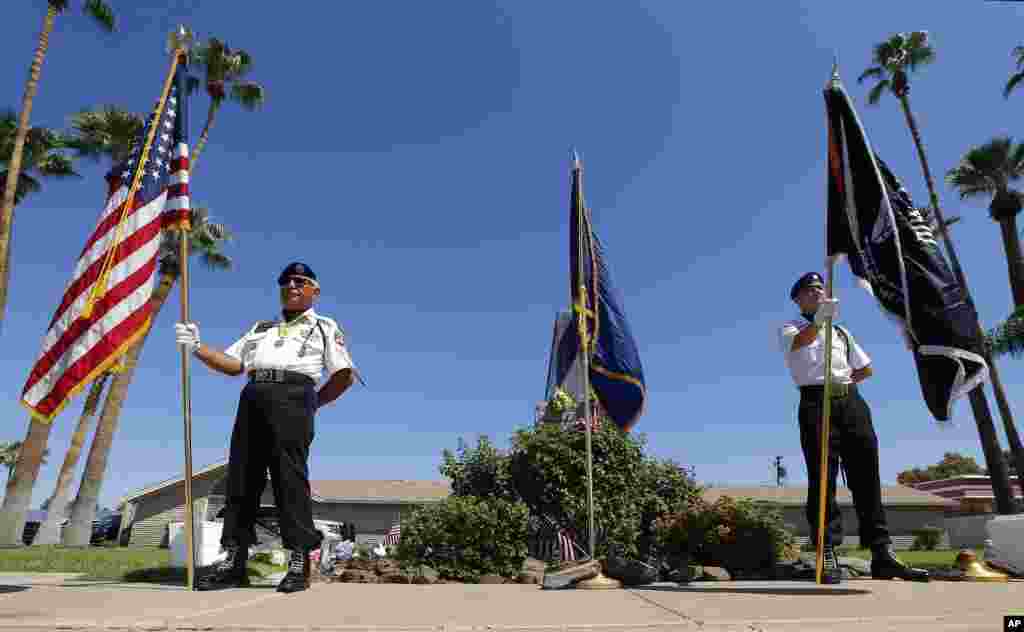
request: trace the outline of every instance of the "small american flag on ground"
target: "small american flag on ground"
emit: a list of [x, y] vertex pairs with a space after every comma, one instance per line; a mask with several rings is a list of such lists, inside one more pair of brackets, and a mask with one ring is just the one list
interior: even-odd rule
[[[108, 177], [111, 191], [104, 209], [77, 262], [74, 272], [45, 334], [41, 352], [24, 386], [22, 402], [36, 418], [49, 424], [71, 398], [101, 373], [110, 369], [149, 328], [152, 309], [150, 303], [162, 227], [187, 226], [189, 215], [187, 121], [185, 67], [178, 65], [164, 108], [150, 116], [130, 160], [115, 167]], [[152, 147], [140, 155], [154, 125]]]
[[388, 533], [385, 537], [384, 542], [385, 546], [396, 546], [399, 544], [401, 531], [400, 523], [397, 523], [392, 526]]
[[562, 561], [576, 561], [576, 556], [574, 548], [574, 540], [572, 536], [568, 531], [561, 529], [558, 533], [558, 537]]

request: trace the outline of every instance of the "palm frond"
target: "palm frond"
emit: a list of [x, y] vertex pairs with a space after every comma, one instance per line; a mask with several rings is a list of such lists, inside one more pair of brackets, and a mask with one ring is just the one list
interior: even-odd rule
[[238, 103], [244, 108], [251, 111], [255, 110], [263, 104], [265, 96], [264, 88], [259, 84], [252, 82], [245, 82], [231, 85], [230, 93], [233, 100]]
[[881, 79], [885, 77], [886, 73], [885, 69], [880, 66], [874, 66], [865, 70], [857, 79], [858, 83], [863, 83], [864, 80], [870, 78], [877, 78]]
[[1023, 79], [1024, 81], [1024, 72], [1019, 72], [1012, 75], [1003, 89], [1003, 94], [1004, 98], [1008, 98], [1012, 92]]
[[86, 0], [83, 6], [83, 10], [87, 15], [91, 17], [101, 26], [109, 32], [113, 32], [116, 26], [115, 21], [115, 17], [112, 9], [107, 3], [102, 0]]
[[1024, 67], [1024, 46], [1015, 46], [1011, 52], [1011, 56], [1016, 57], [1016, 66], [1020, 68]]
[[74, 170], [72, 160], [64, 154], [56, 153], [51, 153], [46, 156], [45, 160], [41, 161], [36, 167], [40, 174], [47, 177], [56, 178], [82, 177]]
[[884, 79], [875, 85], [869, 93], [867, 100], [868, 105], [876, 105], [878, 104], [883, 93], [889, 89], [891, 85], [891, 81], [888, 79]]
[[992, 355], [997, 356], [1008, 354], [1018, 359], [1024, 353], [1024, 307], [1017, 309], [1002, 323], [991, 329], [985, 336], [985, 343]]

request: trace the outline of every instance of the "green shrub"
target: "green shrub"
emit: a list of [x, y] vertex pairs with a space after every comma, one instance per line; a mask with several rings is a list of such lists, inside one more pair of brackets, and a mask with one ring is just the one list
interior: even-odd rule
[[515, 577], [520, 571], [527, 556], [527, 528], [528, 508], [522, 503], [493, 498], [479, 498], [471, 496], [451, 496], [438, 503], [424, 506], [414, 511], [403, 525], [397, 556], [404, 569], [425, 565], [435, 569], [442, 578], [476, 583], [482, 575], [499, 575], [505, 577]]
[[942, 538], [943, 532], [941, 528], [926, 525], [920, 529], [912, 531], [914, 540], [910, 550], [935, 550], [940, 543]]
[[269, 565], [274, 565], [271, 552], [260, 552], [253, 555], [250, 559], [250, 561]]
[[734, 499], [724, 495], [711, 505], [699, 497], [674, 513], [667, 514], [656, 521], [655, 531], [659, 548], [667, 555], [690, 559], [699, 564], [720, 566], [730, 570], [753, 570], [770, 567], [786, 556], [796, 540], [786, 528], [778, 511], [747, 499]]

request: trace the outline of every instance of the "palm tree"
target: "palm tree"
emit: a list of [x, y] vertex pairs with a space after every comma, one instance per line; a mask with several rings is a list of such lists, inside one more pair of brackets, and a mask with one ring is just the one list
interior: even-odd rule
[[962, 158], [958, 166], [948, 171], [946, 177], [947, 182], [958, 191], [962, 200], [975, 197], [990, 197], [989, 214], [991, 219], [1000, 224], [1012, 295], [1015, 308], [1024, 306], [1024, 263], [1017, 226], [1017, 216], [1022, 210], [1021, 193], [1010, 188], [1009, 183], [1020, 179], [1024, 172], [1024, 144], [1014, 144], [1012, 138], [1003, 136], [992, 139], [982, 146], [971, 148]]
[[[190, 163], [193, 170], [199, 156], [206, 144], [217, 113], [225, 99], [229, 98], [251, 112], [263, 104], [265, 93], [262, 85], [243, 79], [252, 70], [252, 58], [245, 50], [231, 50], [226, 44], [211, 36], [207, 44], [194, 48], [190, 60], [204, 67], [206, 79], [206, 91], [211, 100], [203, 130], [190, 157]], [[192, 83], [191, 89], [197, 87]]]
[[1010, 54], [1016, 58], [1016, 63], [1017, 71], [1010, 78], [1004, 88], [1003, 94], [1004, 98], [1008, 98], [1012, 92], [1024, 78], [1024, 46], [1016, 46]]
[[[108, 105], [91, 110], [82, 110], [71, 117], [72, 134], [68, 137], [68, 146], [76, 150], [79, 157], [90, 158], [97, 161], [104, 157], [108, 159], [111, 166], [124, 163], [129, 157], [143, 130], [144, 121], [142, 116], [115, 106]], [[60, 470], [54, 491], [50, 498], [51, 509], [33, 541], [33, 545], [50, 545], [60, 543], [61, 525], [67, 514], [73, 475], [82, 451], [91, 421], [98, 408], [104, 387], [112, 372], [108, 371], [93, 381]]]
[[[48, 7], [26, 84], [12, 152], [8, 168], [0, 213], [0, 323], [4, 320], [10, 273], [10, 247], [16, 194], [18, 186], [24, 149], [29, 130], [29, 122], [43, 62], [49, 45], [49, 39], [56, 17], [68, 8], [69, 0], [48, 0]], [[114, 30], [114, 15], [110, 7], [102, 0], [83, 0], [83, 12], [108, 32]]]
[[[90, 542], [91, 529], [113, 439], [118, 426], [121, 412], [141, 351], [151, 331], [147, 331], [136, 345], [127, 352], [122, 371], [116, 374], [111, 383], [89, 453], [78, 494], [72, 508], [70, 522], [64, 531], [64, 545], [85, 546]], [[191, 229], [187, 234], [189, 241], [189, 252], [199, 255], [204, 265], [211, 270], [225, 270], [231, 268], [231, 259], [220, 250], [231, 237], [229, 230], [222, 224], [211, 222], [206, 208], [196, 208], [191, 211]], [[159, 282], [150, 300], [152, 308], [152, 322], [156, 319], [180, 274], [180, 232], [165, 231], [159, 256]]]
[[145, 123], [143, 116], [113, 105], [105, 105], [92, 110], [85, 109], [71, 116], [72, 133], [69, 140], [69, 146], [77, 151], [80, 157], [93, 159], [108, 158], [112, 166], [127, 161], [140, 137]]
[[[1024, 261], [1017, 226], [1017, 216], [1022, 208], [1021, 193], [1009, 187], [1011, 181], [1019, 180], [1024, 173], [1024, 145], [1014, 143], [1011, 137], [997, 137], [981, 146], [970, 149], [963, 157], [959, 165], [947, 172], [946, 181], [959, 191], [961, 199], [990, 195], [989, 214], [992, 219], [1000, 224], [1015, 310], [1024, 309]], [[1007, 424], [1005, 430], [1018, 471], [1024, 471], [1024, 448], [1013, 424]]]
[[[47, 128], [33, 127], [28, 130], [22, 150], [21, 166], [14, 195], [14, 204], [20, 204], [27, 195], [40, 192], [42, 188], [41, 178], [59, 178], [80, 177], [73, 167], [72, 158], [65, 152], [69, 147], [69, 139], [63, 135]], [[17, 127], [17, 115], [9, 110], [0, 114], [0, 177], [5, 179], [10, 172]]]
[[[7, 478], [10, 479], [14, 474], [18, 458], [22, 445], [22, 441], [13, 441], [9, 442], [4, 442], [0, 443], [0, 465], [8, 469], [8, 473]], [[43, 463], [46, 463], [46, 458], [49, 454], [49, 450], [44, 450], [43, 457]]]
[[[890, 92], [898, 99], [917, 151], [928, 190], [932, 213], [943, 238], [953, 271], [968, 301], [973, 305], [966, 281], [940, 209], [934, 183], [918, 126], [909, 103], [909, 74], [934, 61], [935, 53], [926, 31], [916, 31], [909, 33], [897, 33], [873, 48], [873, 64], [860, 75], [858, 83], [870, 78], [879, 80], [867, 95], [869, 105], [877, 105], [884, 93]], [[1002, 514], [1014, 513], [1014, 502], [993, 421], [983, 387], [979, 386], [968, 393], [992, 482], [998, 512]], [[999, 381], [995, 365], [986, 353], [993, 385], [1005, 426], [1013, 427], [1012, 417]], [[979, 323], [979, 337], [984, 336]]]
[[54, 491], [49, 500], [49, 506], [46, 518], [40, 526], [32, 543], [34, 545], [48, 545], [59, 544], [61, 537], [61, 524], [67, 515], [69, 503], [69, 493], [74, 472], [84, 444], [90, 421], [94, 416], [105, 385], [111, 374], [108, 370], [93, 381], [83, 409], [57, 478]]

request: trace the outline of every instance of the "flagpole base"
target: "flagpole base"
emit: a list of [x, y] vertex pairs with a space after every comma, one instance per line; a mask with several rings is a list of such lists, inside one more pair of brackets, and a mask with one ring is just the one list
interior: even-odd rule
[[577, 582], [574, 587], [578, 589], [591, 590], [618, 589], [622, 588], [622, 582], [616, 579], [605, 576], [602, 572], [595, 577]]

